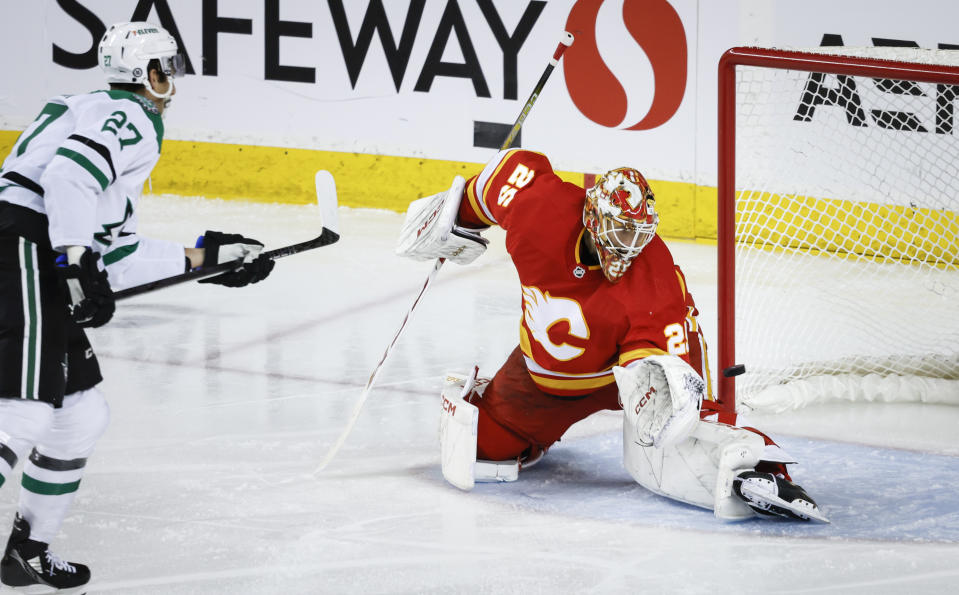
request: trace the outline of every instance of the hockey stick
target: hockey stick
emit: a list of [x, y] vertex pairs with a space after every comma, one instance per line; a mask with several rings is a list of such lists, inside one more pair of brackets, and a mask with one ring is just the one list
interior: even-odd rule
[[[280, 258], [336, 243], [340, 237], [337, 231], [337, 202], [335, 182], [329, 171], [319, 170], [315, 178], [318, 203], [324, 225], [320, 235], [313, 239], [273, 250], [262, 252], [262, 255], [274, 260]], [[242, 259], [232, 262], [228, 262], [189, 271], [181, 274], [128, 288], [114, 293], [114, 299], [118, 301], [164, 288], [217, 275], [235, 269], [242, 265]]]
[[[369, 394], [381, 369], [393, 350], [419, 302], [446, 261], [445, 257], [435, 260], [433, 267], [419, 293], [413, 302], [392, 340], [378, 363], [371, 374], [363, 391], [355, 404], [350, 418], [333, 445], [313, 473], [314, 476], [322, 472], [332, 460], [343, 445], [356, 423]], [[565, 51], [573, 42], [573, 34], [564, 31], [563, 35], [550, 61], [526, 102], [511, 130], [501, 147], [502, 150], [508, 149], [519, 132], [525, 120], [552, 72]]]

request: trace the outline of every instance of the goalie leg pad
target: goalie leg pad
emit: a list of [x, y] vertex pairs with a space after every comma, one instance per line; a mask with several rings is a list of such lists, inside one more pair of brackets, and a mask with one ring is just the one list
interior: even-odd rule
[[444, 478], [452, 485], [464, 491], [472, 490], [476, 482], [497, 482], [514, 481], [518, 478], [519, 464], [518, 460], [506, 461], [477, 461], [477, 441], [479, 409], [465, 399], [474, 391], [478, 369], [474, 367], [473, 372], [469, 375], [448, 374], [445, 387], [442, 393], [442, 410], [439, 430], [441, 446], [441, 465]]
[[676, 445], [661, 448], [642, 446], [633, 440], [633, 428], [624, 422], [624, 464], [627, 470], [640, 485], [660, 495], [712, 510], [717, 517], [726, 520], [738, 520], [753, 516], [751, 509], [733, 491], [733, 481], [737, 474], [755, 467], [763, 453], [764, 443], [762, 437], [747, 430], [713, 422], [698, 421], [690, 437]]

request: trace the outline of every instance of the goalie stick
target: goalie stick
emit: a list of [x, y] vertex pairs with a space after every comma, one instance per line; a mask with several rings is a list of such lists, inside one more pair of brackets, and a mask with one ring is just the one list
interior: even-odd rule
[[[324, 225], [320, 235], [313, 239], [284, 247], [262, 252], [262, 255], [274, 260], [335, 243], [339, 240], [337, 217], [337, 201], [335, 181], [331, 173], [320, 169], [315, 177], [317, 200]], [[242, 258], [234, 262], [227, 262], [186, 272], [182, 274], [131, 287], [114, 293], [114, 299], [118, 301], [164, 288], [217, 275], [234, 269], [242, 265]]]
[[[363, 391], [355, 404], [350, 418], [333, 445], [313, 472], [314, 476], [322, 472], [336, 455], [350, 434], [358, 419], [362, 409], [382, 367], [392, 352], [418, 304], [445, 262], [446, 258], [439, 258], [435, 262], [427, 278], [383, 355], [371, 374]], [[525, 120], [555, 67], [568, 47], [572, 45], [574, 38], [571, 33], [564, 31], [560, 41], [550, 61], [533, 90], [504, 142], [501, 146], [501, 150], [508, 149], [519, 132]]]

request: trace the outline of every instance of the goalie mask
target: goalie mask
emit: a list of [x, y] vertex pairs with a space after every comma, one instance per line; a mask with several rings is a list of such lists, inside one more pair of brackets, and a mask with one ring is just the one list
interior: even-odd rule
[[[98, 48], [98, 64], [104, 72], [108, 83], [124, 83], [143, 84], [149, 94], [158, 99], [168, 99], [174, 92], [173, 78], [185, 73], [183, 56], [178, 53], [178, 47], [174, 38], [164, 28], [145, 22], [130, 22], [111, 25], [103, 36]], [[164, 93], [159, 93], [152, 86], [149, 79], [149, 65], [152, 60], [158, 60], [159, 70], [170, 79], [170, 88]]]
[[599, 178], [593, 187], [587, 190], [583, 221], [591, 236], [596, 247], [604, 275], [611, 283], [617, 283], [624, 275], [633, 260], [654, 237], [658, 223], [658, 216], [654, 209], [654, 196], [647, 182], [641, 173], [635, 169], [623, 167], [611, 170]]

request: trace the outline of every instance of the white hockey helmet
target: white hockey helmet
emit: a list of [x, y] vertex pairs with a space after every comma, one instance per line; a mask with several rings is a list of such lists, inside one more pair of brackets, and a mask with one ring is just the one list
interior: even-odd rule
[[185, 72], [183, 56], [178, 53], [178, 47], [174, 37], [161, 27], [145, 22], [127, 22], [110, 25], [98, 46], [98, 58], [99, 66], [104, 72], [108, 83], [124, 83], [143, 84], [149, 92], [157, 98], [164, 99], [172, 94], [173, 84], [165, 94], [159, 94], [151, 87], [147, 70], [151, 60], [158, 60], [162, 72], [169, 77], [179, 76]]

